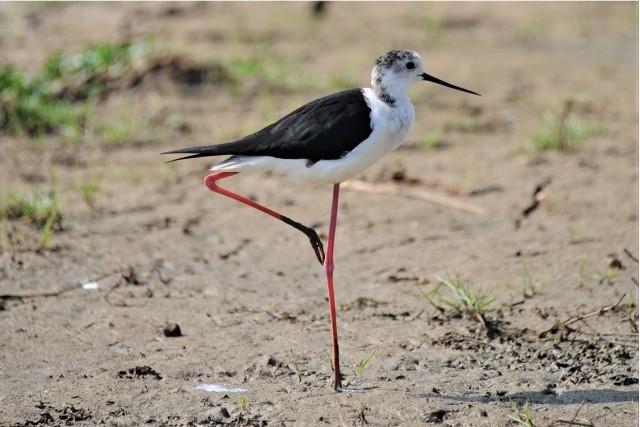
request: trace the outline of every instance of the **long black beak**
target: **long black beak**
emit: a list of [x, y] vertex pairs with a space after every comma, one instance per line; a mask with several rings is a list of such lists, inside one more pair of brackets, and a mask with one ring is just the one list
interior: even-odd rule
[[442, 85], [447, 87], [465, 92], [476, 95], [481, 96], [479, 93], [460, 87], [449, 83], [430, 75], [426, 73], [424, 73], [420, 76], [424, 79], [422, 80], [428, 81]]

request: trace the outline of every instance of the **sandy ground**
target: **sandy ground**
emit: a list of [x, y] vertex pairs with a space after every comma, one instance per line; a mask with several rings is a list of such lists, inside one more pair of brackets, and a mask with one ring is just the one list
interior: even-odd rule
[[[95, 42], [151, 39], [157, 51], [202, 61], [227, 61], [266, 50], [290, 65], [299, 82], [340, 79], [330, 87], [259, 88], [255, 81], [241, 82], [239, 95], [215, 84], [188, 86], [161, 79], [111, 95], [97, 105], [93, 113], [116, 118], [123, 114], [154, 119], [179, 114], [192, 131], [184, 134], [161, 125], [151, 143], [109, 146], [96, 139], [71, 145], [55, 135], [36, 142], [1, 134], [0, 193], [57, 188], [65, 223], [46, 248], [38, 248], [35, 232], [9, 220], [4, 229], [22, 233], [22, 240], [0, 248], [0, 425], [297, 425], [392, 425], [515, 426], [513, 406], [531, 405], [532, 425], [633, 426], [638, 418], [637, 278], [638, 234], [638, 23], [637, 4], [332, 3], [323, 18], [313, 19], [307, 4], [0, 4], [0, 62], [36, 72], [52, 51], [76, 52]], [[259, 128], [301, 103], [341, 87], [367, 85], [372, 59], [394, 46], [421, 51], [429, 73], [483, 93], [481, 99], [430, 85], [413, 88], [417, 119], [406, 144], [358, 178], [394, 184], [408, 191], [428, 191], [485, 208], [486, 214], [472, 214], [407, 197], [343, 190], [337, 241], [336, 287], [343, 370], [348, 377], [362, 357], [375, 350], [375, 358], [353, 382], [354, 393], [332, 392], [328, 319], [323, 273], [305, 239], [281, 224], [206, 191], [200, 183], [209, 162], [202, 160], [165, 165], [158, 153], [166, 149], [223, 141]], [[305, 187], [276, 177], [244, 176], [228, 182], [231, 187], [322, 231], [328, 224], [330, 187]], [[542, 127], [544, 111], [555, 111], [565, 97], [577, 98], [576, 116], [598, 128], [572, 152], [525, 152], [522, 145]], [[441, 313], [419, 295], [434, 289], [444, 273], [457, 275], [494, 299], [488, 314], [490, 334], [473, 318], [448, 309]], [[515, 226], [537, 185], [551, 179], [539, 208]], [[623, 297], [621, 305], [542, 336], [556, 322], [616, 304]], [[101, 187], [93, 208], [83, 201], [77, 188], [90, 179]], [[443, 130], [443, 147], [429, 149], [418, 146], [434, 128]], [[218, 393], [195, 388], [201, 384], [221, 384], [246, 391]], [[183, 336], [165, 337], [165, 324], [178, 323]], [[98, 289], [81, 288], [96, 281]]]

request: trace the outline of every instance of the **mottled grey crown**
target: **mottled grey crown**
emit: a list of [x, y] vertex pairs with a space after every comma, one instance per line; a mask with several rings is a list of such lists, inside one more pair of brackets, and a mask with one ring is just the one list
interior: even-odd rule
[[[421, 59], [415, 52], [407, 50], [394, 50], [388, 52], [381, 56], [375, 61], [371, 76], [371, 81], [372, 87], [379, 99], [389, 105], [394, 105], [396, 101], [389, 91], [391, 85], [394, 85], [394, 81], [408, 81], [407, 78], [415, 75], [414, 69]], [[411, 66], [410, 61], [415, 63]]]
[[400, 63], [404, 63], [415, 58], [414, 52], [407, 50], [394, 50], [388, 52], [381, 56], [375, 61], [374, 66], [384, 69], [389, 69], [396, 65]]

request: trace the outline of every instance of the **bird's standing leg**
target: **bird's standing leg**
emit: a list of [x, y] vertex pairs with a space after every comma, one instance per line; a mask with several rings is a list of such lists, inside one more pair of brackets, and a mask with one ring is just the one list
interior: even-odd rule
[[223, 195], [254, 208], [284, 222], [302, 232], [309, 238], [311, 245], [319, 262], [323, 264], [325, 259], [325, 255], [323, 245], [316, 232], [311, 228], [303, 225], [293, 220], [251, 200], [243, 196], [221, 187], [217, 184], [217, 180], [221, 180], [237, 174], [239, 172], [216, 172], [205, 177], [204, 182], [205, 186], [212, 191]]
[[338, 202], [339, 196], [339, 188], [340, 184], [334, 184], [333, 191], [333, 196], [326, 256], [324, 261], [324, 265], [327, 281], [327, 289], [329, 305], [333, 355], [334, 390], [339, 391], [342, 386], [339, 359], [339, 353], [337, 329], [337, 323], [333, 282], [333, 278], [334, 264], [333, 259], [335, 236], [337, 221]]

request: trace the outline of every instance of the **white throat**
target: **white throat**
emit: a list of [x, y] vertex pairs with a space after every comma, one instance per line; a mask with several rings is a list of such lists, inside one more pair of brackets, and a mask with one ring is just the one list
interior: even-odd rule
[[411, 82], [405, 78], [399, 77], [392, 73], [380, 73], [375, 67], [372, 72], [371, 84], [373, 90], [378, 98], [387, 105], [394, 106], [400, 103], [410, 103], [407, 94], [407, 90]]

